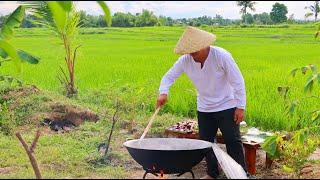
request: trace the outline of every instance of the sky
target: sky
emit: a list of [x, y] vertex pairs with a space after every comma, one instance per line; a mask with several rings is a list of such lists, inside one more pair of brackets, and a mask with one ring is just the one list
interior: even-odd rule
[[[221, 15], [225, 18], [234, 19], [240, 19], [241, 15], [239, 14], [240, 8], [236, 5], [236, 1], [106, 1], [111, 10], [112, 14], [116, 12], [129, 12], [134, 14], [142, 11], [142, 9], [147, 9], [153, 11], [155, 15], [160, 15], [169, 16], [173, 18], [186, 18], [197, 17], [205, 15], [214, 17], [217, 14]], [[277, 2], [285, 4], [288, 8], [288, 12], [287, 17], [293, 13], [295, 19], [305, 19], [304, 15], [309, 11], [303, 7], [312, 5], [314, 1], [257, 1], [255, 6], [256, 10], [255, 12], [248, 11], [251, 13], [255, 13], [270, 12], [274, 3]], [[89, 14], [97, 15], [99, 14], [104, 14], [95, 1], [80, 1], [76, 3], [77, 9], [81, 10], [85, 10]], [[5, 15], [13, 11], [18, 5], [16, 1], [0, 1], [0, 14]], [[312, 20], [312, 17], [308, 18]]]

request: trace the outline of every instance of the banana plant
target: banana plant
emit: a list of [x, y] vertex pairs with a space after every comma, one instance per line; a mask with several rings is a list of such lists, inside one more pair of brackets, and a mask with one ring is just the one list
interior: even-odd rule
[[[5, 62], [13, 61], [15, 65], [18, 72], [21, 72], [21, 62], [27, 62], [31, 64], [36, 64], [39, 62], [39, 58], [30, 54], [25, 51], [20, 49], [16, 49], [10, 42], [14, 34], [14, 28], [20, 26], [24, 17], [25, 13], [25, 7], [23, 6], [18, 6], [11, 14], [4, 23], [0, 31], [0, 65]], [[0, 81], [2, 81], [6, 80], [10, 82], [14, 79], [13, 77], [9, 76], [0, 75]], [[21, 84], [21, 81], [17, 80], [18, 83]]]
[[[66, 96], [71, 97], [77, 94], [77, 89], [75, 83], [75, 67], [77, 56], [77, 51], [80, 46], [75, 41], [76, 36], [80, 27], [80, 14], [76, 11], [74, 3], [71, 1], [30, 1], [24, 3], [33, 14], [40, 19], [39, 23], [47, 27], [56, 33], [61, 40], [63, 44], [65, 51], [65, 60], [67, 72], [60, 66], [60, 72], [58, 78], [61, 83], [64, 87], [66, 91]], [[111, 23], [111, 16], [110, 11], [107, 5], [102, 1], [97, 2], [103, 10], [105, 14], [105, 19], [108, 25], [112, 24]]]

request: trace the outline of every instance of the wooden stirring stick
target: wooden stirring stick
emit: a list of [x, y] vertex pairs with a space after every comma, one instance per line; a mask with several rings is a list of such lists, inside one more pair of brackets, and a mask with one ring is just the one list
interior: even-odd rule
[[140, 140], [143, 139], [151, 127], [152, 124], [154, 120], [160, 109], [160, 107], [158, 107], [155, 112], [152, 116], [150, 120], [149, 121], [149, 122], [142, 135], [140, 138]]

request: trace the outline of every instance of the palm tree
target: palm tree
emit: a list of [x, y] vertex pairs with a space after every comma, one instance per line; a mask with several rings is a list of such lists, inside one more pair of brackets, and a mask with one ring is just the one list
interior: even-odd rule
[[248, 8], [252, 10], [253, 11], [255, 11], [254, 5], [257, 3], [253, 1], [237, 1], [237, 5], [241, 7], [240, 13], [242, 14], [242, 23], [243, 21], [246, 25], [247, 23], [247, 16], [248, 12], [247, 10]]
[[246, 15], [247, 13], [247, 8], [248, 8], [253, 11], [255, 11], [254, 5], [257, 3], [253, 1], [237, 1], [237, 5], [241, 7], [242, 7], [240, 11], [240, 13], [243, 13], [241, 14]]
[[[77, 89], [75, 85], [75, 67], [77, 56], [77, 51], [80, 46], [75, 41], [78, 31], [80, 27], [80, 13], [76, 9], [74, 3], [71, 1], [31, 1], [27, 2], [24, 2], [25, 6], [30, 10], [30, 12], [40, 19], [37, 23], [39, 23], [45, 26], [54, 31], [61, 40], [63, 44], [65, 51], [65, 58], [64, 58], [67, 68], [67, 74], [61, 66], [60, 68], [60, 74], [58, 75], [58, 79], [64, 87], [66, 91], [66, 96], [71, 97], [77, 94]], [[98, 1], [98, 3], [104, 11], [107, 24], [110, 25], [111, 23], [111, 18], [110, 11], [107, 5], [102, 1]]]
[[316, 17], [315, 18], [314, 22], [315, 21], [316, 23], [318, 15], [320, 12], [320, 10], [319, 1], [314, 1], [314, 5], [308, 6], [310, 7], [305, 7], [305, 9], [309, 9], [311, 12], [306, 13], [305, 16], [306, 18], [312, 16]]

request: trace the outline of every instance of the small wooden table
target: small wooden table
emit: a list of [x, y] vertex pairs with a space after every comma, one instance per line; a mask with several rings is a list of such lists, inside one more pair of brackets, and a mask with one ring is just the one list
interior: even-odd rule
[[[242, 141], [244, 147], [245, 153], [245, 158], [248, 170], [248, 172], [252, 175], [254, 175], [256, 172], [256, 158], [257, 150], [261, 148], [259, 143], [253, 142]], [[175, 131], [171, 131], [173, 130], [166, 129], [165, 132], [165, 136], [170, 137], [182, 138], [199, 139], [199, 134], [194, 132], [190, 133], [186, 133]], [[224, 140], [221, 134], [217, 133], [216, 139], [217, 143], [224, 144]], [[267, 156], [267, 152], [266, 155], [266, 160], [265, 162], [266, 168], [270, 168], [272, 163], [272, 160]]]

